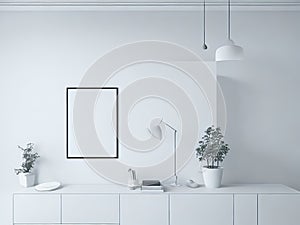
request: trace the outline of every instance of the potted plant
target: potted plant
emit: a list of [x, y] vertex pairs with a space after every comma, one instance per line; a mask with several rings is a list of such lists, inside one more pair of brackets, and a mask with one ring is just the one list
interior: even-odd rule
[[228, 145], [224, 142], [224, 138], [219, 127], [215, 128], [216, 127], [212, 126], [208, 127], [201, 141], [199, 141], [199, 146], [196, 150], [196, 156], [201, 162], [203, 161], [207, 164], [202, 167], [203, 178], [206, 187], [211, 188], [216, 188], [220, 187], [223, 174], [223, 167], [220, 166], [220, 164], [224, 159], [230, 149]]
[[39, 157], [38, 153], [33, 153], [33, 149], [34, 145], [33, 143], [28, 143], [26, 147], [27, 148], [24, 148], [20, 146], [17, 147], [23, 151], [23, 152], [22, 156], [23, 160], [21, 167], [22, 168], [15, 169], [15, 172], [19, 177], [20, 184], [25, 187], [29, 187], [34, 185], [35, 180], [35, 176], [32, 172], [35, 162]]

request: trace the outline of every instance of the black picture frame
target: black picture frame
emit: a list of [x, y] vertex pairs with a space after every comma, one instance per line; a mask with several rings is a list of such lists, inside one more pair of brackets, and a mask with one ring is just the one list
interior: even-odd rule
[[[117, 87], [66, 87], [66, 91], [65, 89], [66, 95], [66, 158], [69, 159], [118, 159], [119, 157], [119, 138], [118, 140], [119, 132], [119, 88]], [[115, 156], [89, 156], [83, 157], [85, 156], [69, 156], [68, 151], [69, 153], [69, 129], [68, 131], [69, 123], [69, 118], [68, 113], [69, 115], [69, 91], [72, 90], [81, 90], [79, 89], [86, 90], [104, 90], [106, 89], [111, 90], [115, 90], [116, 94], [116, 143], [116, 152]]]

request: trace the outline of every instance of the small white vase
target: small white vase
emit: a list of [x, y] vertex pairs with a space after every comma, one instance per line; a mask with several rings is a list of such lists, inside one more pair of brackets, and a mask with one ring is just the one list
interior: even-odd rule
[[218, 188], [222, 185], [221, 184], [223, 173], [223, 167], [213, 168], [211, 168], [203, 167], [202, 170], [204, 182], [206, 187], [209, 188]]
[[34, 185], [35, 181], [35, 175], [32, 173], [21, 173], [17, 176], [19, 176], [19, 180], [20, 184], [24, 187], [30, 187]]
[[140, 186], [138, 181], [136, 178], [135, 180], [129, 179], [128, 182], [128, 187], [130, 190], [134, 190]]

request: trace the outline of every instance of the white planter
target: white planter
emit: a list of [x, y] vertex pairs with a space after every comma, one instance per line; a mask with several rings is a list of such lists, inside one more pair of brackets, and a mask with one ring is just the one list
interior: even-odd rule
[[221, 182], [223, 174], [223, 167], [215, 168], [211, 168], [203, 167], [202, 170], [204, 182], [206, 187], [209, 188], [219, 188], [221, 186]]
[[17, 176], [19, 176], [19, 180], [20, 184], [24, 187], [30, 187], [34, 185], [35, 181], [35, 175], [31, 173], [21, 173]]

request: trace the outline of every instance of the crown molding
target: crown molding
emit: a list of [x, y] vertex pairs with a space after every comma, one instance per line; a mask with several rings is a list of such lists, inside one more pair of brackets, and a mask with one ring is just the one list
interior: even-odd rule
[[[121, 1], [113, 1], [91, 0], [87, 1], [83, 0], [1, 0], [0, 3], [1, 6], [61, 6], [147, 6], [178, 6], [182, 7], [195, 6], [203, 6], [203, 1]], [[300, 6], [300, 1], [231, 1], [231, 6]], [[206, 0], [206, 6], [227, 6], [227, 0], [212, 1]]]
[[[0, 0], [0, 10], [27, 10], [25, 9], [34, 10], [38, 10], [42, 9], [51, 10], [123, 10], [160, 10], [158, 11], [173, 10], [177, 11], [188, 10], [197, 11], [202, 10], [203, 5], [203, 1], [150, 1], [141, 0], [143, 1], [113, 1], [91, 0], [87, 1], [81, 0]], [[232, 9], [238, 11], [250, 11], [271, 10], [279, 11], [283, 10], [292, 11], [300, 11], [300, 1], [242, 1], [240, 0], [231, 2]], [[227, 4], [227, 0], [212, 1], [206, 0], [207, 10], [224, 10]]]

